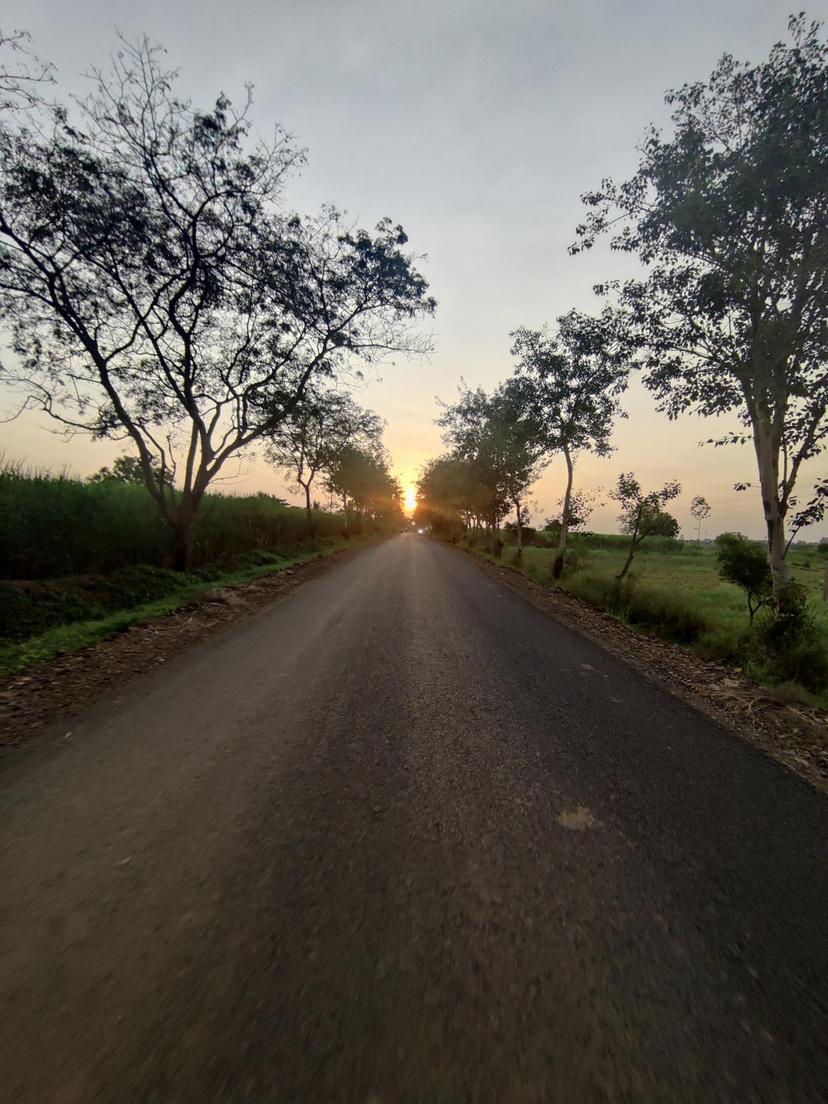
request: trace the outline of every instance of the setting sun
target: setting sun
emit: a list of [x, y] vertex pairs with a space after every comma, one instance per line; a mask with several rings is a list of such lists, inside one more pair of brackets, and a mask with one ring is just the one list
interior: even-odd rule
[[405, 492], [404, 499], [405, 509], [407, 513], [412, 514], [416, 507], [416, 489], [412, 486], [408, 486]]

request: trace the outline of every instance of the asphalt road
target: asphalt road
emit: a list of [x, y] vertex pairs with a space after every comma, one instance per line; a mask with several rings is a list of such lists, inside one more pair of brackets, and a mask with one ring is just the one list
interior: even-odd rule
[[567, 1104], [582, 1101], [825, 1101], [828, 1082], [826, 797], [531, 606], [460, 554], [412, 534], [372, 548], [324, 574], [261, 614], [215, 637], [94, 706], [79, 720], [5, 756], [0, 794], [0, 1100], [42, 1104], [263, 1102], [385, 1104]]

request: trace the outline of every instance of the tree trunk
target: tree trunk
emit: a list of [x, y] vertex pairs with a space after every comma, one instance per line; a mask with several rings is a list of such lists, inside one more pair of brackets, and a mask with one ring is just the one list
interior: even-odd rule
[[626, 561], [621, 571], [616, 577], [616, 581], [620, 583], [627, 573], [633, 560], [637, 544], [638, 531], [641, 523], [641, 518], [643, 507], [639, 504], [636, 516], [633, 530], [631, 534], [631, 542]]
[[185, 572], [190, 570], [192, 559], [192, 543], [194, 512], [179, 509], [177, 518], [171, 523], [173, 535], [173, 570]]
[[520, 559], [522, 555], [522, 543], [523, 539], [522, 524], [520, 501], [516, 498], [514, 501], [516, 512], [516, 533], [517, 549], [516, 554], [518, 559]]
[[635, 542], [631, 543], [626, 561], [620, 573], [616, 577], [617, 581], [620, 583], [627, 573], [633, 560], [635, 549]]
[[570, 507], [574, 468], [569, 450], [565, 447], [563, 451], [567, 467], [567, 480], [563, 504], [561, 523], [558, 545], [552, 568], [552, 576], [555, 580], [560, 578], [563, 570], [568, 532]]
[[779, 451], [773, 440], [772, 430], [767, 418], [757, 417], [754, 424], [754, 442], [759, 472], [761, 494], [767, 532], [768, 559], [772, 580], [774, 617], [779, 615], [783, 593], [789, 581], [785, 559], [786, 546], [784, 521], [779, 498]]
[[162, 512], [172, 531], [173, 542], [172, 553], [174, 571], [189, 571], [192, 565], [194, 525], [200, 503], [205, 492], [196, 489], [183, 492], [176, 502], [166, 502], [162, 507]]
[[500, 558], [502, 551], [502, 543], [500, 539], [500, 534], [499, 527], [496, 516], [493, 514], [490, 521], [492, 545], [492, 553], [496, 558]]
[[310, 484], [304, 485], [306, 504], [306, 510], [309, 539], [313, 539], [315, 535], [315, 529], [313, 512], [311, 499]]

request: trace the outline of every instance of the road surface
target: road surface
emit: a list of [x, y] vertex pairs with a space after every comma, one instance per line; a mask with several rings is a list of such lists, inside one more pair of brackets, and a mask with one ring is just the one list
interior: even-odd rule
[[824, 1101], [828, 1084], [826, 986], [826, 797], [525, 602], [462, 554], [408, 534], [364, 551], [252, 619], [196, 647], [33, 744], [7, 753], [0, 785], [0, 1099], [43, 1104], [263, 1102], [355, 1104], [568, 1104], [581, 1101]]

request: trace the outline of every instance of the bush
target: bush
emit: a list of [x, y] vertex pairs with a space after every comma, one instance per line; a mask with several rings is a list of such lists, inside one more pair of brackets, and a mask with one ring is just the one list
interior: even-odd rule
[[0, 586], [0, 638], [8, 640], [22, 640], [41, 633], [55, 625], [83, 620], [97, 619], [106, 615], [107, 608], [97, 595], [88, 591], [81, 585], [69, 588], [53, 583], [41, 583], [30, 585], [3, 582]]
[[104, 618], [114, 610], [127, 610], [176, 593], [201, 581], [192, 575], [141, 565], [137, 565], [114, 572], [109, 576], [84, 576], [22, 583], [6, 581], [0, 583], [0, 639], [17, 641], [41, 634], [54, 626]]
[[719, 535], [715, 542], [719, 573], [723, 579], [742, 588], [745, 593], [751, 624], [757, 611], [765, 606], [772, 600], [772, 583], [766, 548], [762, 545], [749, 539], [740, 533], [727, 532]]
[[796, 682], [811, 691], [823, 692], [828, 684], [828, 653], [823, 636], [808, 606], [805, 591], [799, 584], [792, 582], [787, 586], [782, 599], [779, 617], [773, 618], [768, 610], [757, 622], [753, 660], [765, 679], [774, 683]]

